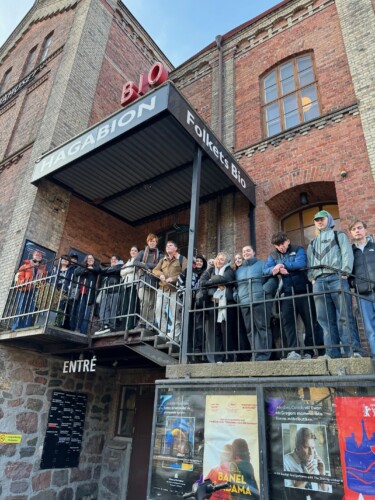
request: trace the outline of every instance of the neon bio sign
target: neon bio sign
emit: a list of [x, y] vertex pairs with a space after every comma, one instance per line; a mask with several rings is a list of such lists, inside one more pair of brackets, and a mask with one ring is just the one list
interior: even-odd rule
[[160, 85], [165, 82], [168, 78], [168, 71], [161, 62], [156, 62], [150, 69], [147, 75], [143, 73], [140, 75], [138, 87], [133, 81], [126, 82], [123, 87], [121, 98], [121, 106], [126, 106], [127, 105], [146, 93], [150, 88], [154, 88]]

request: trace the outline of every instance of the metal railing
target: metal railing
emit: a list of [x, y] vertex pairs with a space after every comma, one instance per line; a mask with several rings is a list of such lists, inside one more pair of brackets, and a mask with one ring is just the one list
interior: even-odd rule
[[[363, 308], [359, 300], [374, 304], [374, 292], [364, 295], [353, 289], [334, 270], [313, 290], [309, 285], [303, 293], [281, 294], [279, 289], [276, 296], [269, 296], [264, 293], [259, 294], [259, 279], [229, 283], [225, 286], [244, 290], [248, 300], [223, 300], [223, 295], [211, 293], [209, 289], [192, 290], [192, 305], [188, 315], [188, 324], [184, 325], [185, 292], [172, 286], [166, 292], [161, 289], [157, 278], [135, 268], [125, 282], [118, 277], [115, 284], [91, 284], [76, 273], [61, 273], [61, 261], [55, 261], [52, 272], [45, 272], [43, 276], [21, 283], [17, 281], [17, 275], [9, 291], [7, 303], [0, 322], [0, 330], [18, 330], [24, 328], [43, 328], [47, 326], [92, 336], [102, 333], [114, 335], [124, 334], [126, 339], [131, 335], [146, 331], [149, 336], [158, 336], [162, 340], [181, 346], [182, 335], [186, 334], [188, 338], [185, 356], [188, 362], [213, 362], [292, 359], [307, 359], [326, 354], [332, 357], [370, 355], [364, 323]], [[368, 280], [369, 290], [375, 290], [375, 283]], [[198, 299], [198, 294], [203, 291], [204, 300]], [[327, 283], [336, 279], [336, 287]], [[75, 269], [81, 268], [77, 263]]]

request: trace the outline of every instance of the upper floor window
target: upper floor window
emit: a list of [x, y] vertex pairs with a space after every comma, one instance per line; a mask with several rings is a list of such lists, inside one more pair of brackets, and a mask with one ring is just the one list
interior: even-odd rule
[[320, 115], [320, 108], [318, 99], [317, 84], [313, 63], [313, 59], [311, 54], [304, 54], [304, 55], [291, 59], [281, 64], [268, 73], [262, 80], [263, 102], [263, 117], [265, 126], [265, 130], [267, 137], [277, 134], [302, 123], [310, 120]]
[[26, 59], [22, 73], [23, 75], [27, 75], [32, 69], [34, 65], [36, 57], [37, 50], [37, 46], [36, 46], [30, 50]]
[[4, 93], [6, 89], [9, 82], [10, 75], [12, 68], [9, 68], [4, 74], [0, 84], [0, 95]]
[[49, 48], [51, 44], [53, 35], [53, 32], [51, 32], [44, 40], [40, 57], [40, 62], [43, 62], [46, 58], [48, 54]]

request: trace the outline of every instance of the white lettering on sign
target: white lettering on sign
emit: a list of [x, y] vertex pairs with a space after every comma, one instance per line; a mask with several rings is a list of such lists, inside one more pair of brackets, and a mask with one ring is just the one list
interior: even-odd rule
[[43, 158], [38, 166], [38, 174], [44, 174], [57, 168], [74, 158], [94, 149], [104, 139], [111, 134], [117, 135], [122, 132], [122, 128], [127, 127], [132, 122], [145, 117], [144, 116], [155, 109], [156, 105], [156, 97], [155, 95], [150, 98], [148, 102], [140, 102], [135, 109], [127, 110], [117, 116], [110, 121], [96, 127], [86, 134], [79, 138], [70, 145], [59, 150]]
[[225, 169], [229, 171], [233, 179], [245, 189], [247, 186], [245, 179], [241, 176], [241, 172], [237, 166], [226, 158], [225, 153], [216, 146], [213, 141], [210, 137], [210, 132], [196, 123], [196, 119], [193, 113], [189, 110], [187, 110], [187, 125], [193, 126], [196, 135], [203, 143], [206, 149], [208, 149], [215, 157], [219, 159], [221, 164]]
[[92, 372], [96, 372], [96, 363], [97, 359], [94, 355], [91, 360], [87, 359], [81, 359], [68, 361], [64, 361], [63, 366], [63, 373], [69, 373]]

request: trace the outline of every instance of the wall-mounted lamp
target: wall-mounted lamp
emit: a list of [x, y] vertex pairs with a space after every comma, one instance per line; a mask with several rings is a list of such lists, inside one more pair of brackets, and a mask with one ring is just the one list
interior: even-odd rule
[[308, 205], [309, 201], [308, 199], [308, 195], [307, 192], [301, 192], [300, 195], [300, 203], [302, 206], [307, 205]]

